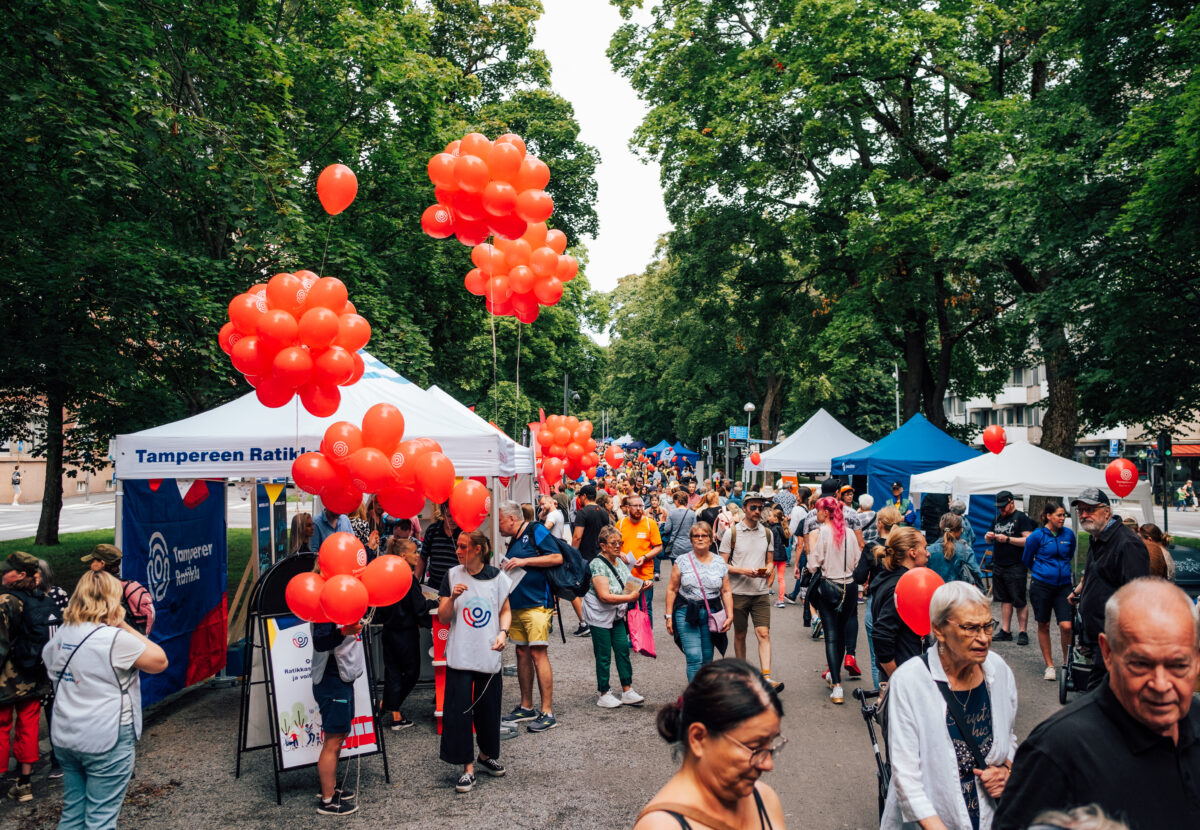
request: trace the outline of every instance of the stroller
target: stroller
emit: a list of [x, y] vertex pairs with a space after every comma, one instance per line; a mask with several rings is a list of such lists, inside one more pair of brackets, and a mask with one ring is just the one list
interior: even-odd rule
[[1068, 650], [1068, 658], [1059, 672], [1059, 702], [1065, 705], [1071, 692], [1081, 693], [1087, 691], [1093, 665], [1092, 660], [1081, 651], [1079, 638], [1080, 626], [1079, 606], [1075, 604], [1072, 616], [1071, 638]]
[[891, 776], [891, 769], [886, 757], [885, 752], [881, 750], [875, 731], [875, 724], [882, 726], [880, 705], [867, 702], [880, 696], [880, 690], [865, 690], [861, 688], [855, 688], [852, 693], [854, 698], [860, 701], [862, 715], [866, 724], [873, 749], [877, 766], [878, 810], [881, 819], [883, 815]]

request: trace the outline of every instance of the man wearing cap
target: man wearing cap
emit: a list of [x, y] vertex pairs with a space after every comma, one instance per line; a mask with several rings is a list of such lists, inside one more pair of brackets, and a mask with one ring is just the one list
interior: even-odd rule
[[904, 485], [900, 482], [896, 481], [891, 484], [891, 488], [892, 500], [891, 505], [897, 508], [901, 514], [905, 523], [911, 526], [915, 520], [915, 511], [911, 500], [903, 497]]
[[[61, 615], [54, 603], [39, 590], [40, 575], [38, 558], [28, 553], [18, 551], [9, 555], [3, 565], [3, 588], [0, 592], [0, 762], [6, 770], [11, 750], [18, 763], [18, 781], [6, 792], [9, 798], [23, 802], [32, 800], [31, 771], [39, 756], [38, 736], [41, 699], [52, 691], [40, 654], [50, 634], [49, 626], [61, 623]], [[55, 618], [46, 617], [52, 611]]]
[[1099, 636], [1104, 630], [1104, 608], [1110, 597], [1119, 589], [1133, 580], [1150, 574], [1149, 554], [1145, 544], [1135, 532], [1123, 524], [1121, 517], [1113, 514], [1107, 494], [1097, 488], [1086, 488], [1071, 504], [1080, 516], [1080, 527], [1091, 536], [1083, 577], [1070, 596], [1079, 606], [1081, 628], [1080, 637], [1083, 650], [1092, 654], [1094, 662], [1087, 688], [1093, 689], [1100, 685], [1108, 674], [1097, 647]]
[[765, 678], [780, 692], [784, 683], [771, 680], [771, 658], [770, 625], [771, 605], [770, 592], [775, 573], [773, 562], [773, 535], [760, 520], [766, 499], [761, 492], [751, 491], [745, 494], [742, 507], [745, 516], [721, 539], [719, 553], [727, 562], [733, 597], [733, 619], [735, 654], [738, 659], [745, 659], [748, 622], [752, 622], [757, 639], [761, 671]]
[[156, 613], [153, 599], [149, 591], [140, 583], [135, 580], [121, 578], [122, 551], [113, 544], [99, 544], [94, 547], [92, 552], [82, 557], [81, 561], [88, 565], [92, 571], [106, 571], [122, 582], [122, 604], [126, 611], [126, 621], [142, 634], [149, 636], [154, 622]]
[[1028, 615], [1027, 598], [1027, 572], [1022, 557], [1025, 540], [1035, 529], [1035, 525], [1027, 515], [1017, 509], [1012, 492], [1002, 491], [996, 495], [996, 516], [984, 540], [993, 545], [992, 573], [994, 598], [1001, 602], [1001, 628], [994, 636], [995, 641], [1012, 641], [1011, 622], [1014, 607], [1016, 607], [1020, 630], [1017, 641], [1020, 646], [1028, 645], [1027, 624]]

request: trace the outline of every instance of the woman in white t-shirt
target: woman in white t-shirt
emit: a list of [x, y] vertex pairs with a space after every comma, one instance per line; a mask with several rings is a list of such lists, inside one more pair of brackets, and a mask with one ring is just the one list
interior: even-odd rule
[[676, 558], [667, 589], [666, 616], [667, 631], [673, 635], [678, 631], [681, 646], [685, 654], [687, 678], [690, 683], [702, 666], [713, 659], [713, 634], [708, 625], [708, 614], [724, 612], [724, 621], [718, 634], [726, 634], [732, 622], [732, 595], [727, 562], [720, 556], [713, 553], [713, 535], [711, 526], [707, 522], [696, 521], [688, 532], [692, 550]]
[[87, 571], [80, 579], [64, 613], [64, 622], [43, 649], [42, 658], [55, 689], [51, 736], [54, 754], [63, 770], [64, 799], [60, 828], [115, 828], [134, 765], [136, 740], [140, 737], [142, 723], [139, 671], [156, 674], [165, 670], [169, 662], [162, 648], [145, 637], [124, 621], [121, 581], [103, 570]]
[[[511, 615], [508, 595], [514, 583], [508, 574], [489, 564], [491, 555], [490, 539], [476, 530], [458, 534], [456, 552], [460, 564], [449, 569], [444, 576], [439, 591], [438, 617], [441, 623], [450, 626], [446, 649], [446, 670], [440, 755], [441, 760], [464, 767], [455, 789], [461, 793], [472, 789], [476, 781], [476, 767], [493, 776], [503, 776], [507, 770], [498, 761], [500, 746], [502, 667], [502, 652], [506, 644]], [[473, 761], [472, 726], [479, 746], [479, 756]]]

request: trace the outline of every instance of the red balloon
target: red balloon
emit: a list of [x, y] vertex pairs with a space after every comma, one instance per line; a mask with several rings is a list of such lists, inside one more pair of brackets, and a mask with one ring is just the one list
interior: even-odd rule
[[576, 276], [578, 272], [578, 262], [574, 256], [564, 254], [559, 257], [557, 266], [556, 275], [561, 282], [568, 282]]
[[320, 445], [320, 450], [330, 462], [336, 465], [343, 465], [350, 456], [364, 446], [361, 430], [353, 424], [346, 421], [338, 421], [328, 427], [325, 432]]
[[336, 386], [348, 383], [354, 371], [354, 354], [339, 346], [331, 346], [317, 356], [313, 363], [312, 382], [325, 386]]
[[344, 211], [355, 199], [358, 187], [357, 180], [354, 173], [347, 166], [340, 164], [334, 164], [325, 168], [318, 178], [317, 185], [318, 196], [326, 212], [332, 215], [337, 215]]
[[369, 408], [364, 415], [362, 423], [362, 434], [364, 445], [378, 449], [389, 455], [403, 438], [405, 423], [404, 416], [399, 408], [389, 403], [378, 403]]
[[280, 309], [273, 309], [268, 311], [259, 317], [256, 330], [261, 343], [272, 351], [276, 351], [297, 342], [298, 326], [296, 319], [288, 312]]
[[513, 306], [514, 311], [519, 319], [526, 322], [523, 318], [528, 317], [536, 318], [540, 308], [537, 298], [531, 293], [514, 293], [510, 300]]
[[446, 145], [444, 152], [456, 157], [460, 154], [462, 140], [454, 140]]
[[524, 150], [508, 142], [497, 141], [488, 151], [486, 162], [493, 180], [509, 183], [517, 177], [524, 155]]
[[485, 241], [490, 233], [488, 223], [481, 220], [469, 220], [465, 218], [456, 219], [454, 233], [456, 238], [461, 244], [471, 247]]
[[550, 277], [556, 274], [559, 257], [550, 247], [544, 246], [533, 251], [530, 255], [529, 266], [538, 277]]
[[365, 372], [365, 362], [361, 356], [356, 352], [351, 354], [353, 365], [353, 370], [350, 379], [340, 385], [351, 385], [358, 382]]
[[548, 236], [548, 232], [545, 222], [531, 223], [521, 238], [530, 245], [531, 251], [538, 248], [546, 246], [546, 241]]
[[582, 459], [586, 451], [582, 445], [573, 441], [566, 446], [566, 455], [568, 459], [578, 462]]
[[244, 336], [236, 329], [232, 322], [227, 322], [221, 328], [218, 335], [218, 342], [221, 349], [228, 355], [232, 353], [233, 345]]
[[380, 491], [377, 495], [380, 504], [389, 515], [398, 518], [411, 518], [419, 514], [425, 505], [425, 498], [422, 493], [411, 487], [397, 486]]
[[475, 193], [464, 191], [458, 191], [453, 194], [450, 203], [454, 209], [455, 214], [456, 230], [464, 220], [468, 220], [484, 222], [489, 216], [483, 204], [481, 193]]
[[519, 191], [544, 189], [550, 180], [550, 171], [547, 165], [539, 159], [527, 155], [522, 161], [514, 184]]
[[256, 376], [268, 374], [271, 370], [273, 357], [273, 353], [261, 344], [257, 336], [244, 336], [234, 343], [231, 350], [231, 360], [234, 367], [243, 374]]
[[318, 565], [323, 576], [328, 579], [332, 576], [342, 574], [357, 574], [367, 563], [366, 549], [353, 533], [335, 532], [325, 539], [320, 546], [318, 553]]
[[369, 322], [359, 314], [342, 314], [339, 318], [339, 327], [337, 335], [333, 343], [352, 353], [364, 347], [370, 341], [371, 329]]
[[487, 225], [496, 236], [508, 240], [515, 240], [521, 238], [527, 231], [528, 226], [526, 222], [514, 213], [506, 216], [498, 217], [489, 215], [486, 221]]
[[544, 448], [548, 448], [552, 443], [554, 441], [551, 433], [544, 424], [537, 432], [537, 442]]
[[488, 281], [485, 296], [494, 303], [498, 301], [507, 301], [511, 296], [512, 292], [507, 275], [494, 275]]
[[448, 457], [437, 450], [418, 456], [414, 463], [414, 470], [418, 484], [428, 499], [436, 504], [444, 503], [449, 497], [454, 487], [455, 472], [453, 464]]
[[555, 457], [545, 458], [543, 465], [543, 474], [547, 482], [552, 485], [561, 479], [565, 467], [565, 463], [561, 458]]
[[[486, 185], [482, 193], [482, 203], [486, 211], [492, 216], [498, 217], [510, 214], [515, 210], [518, 193], [511, 184], [503, 181], [492, 181]], [[509, 147], [512, 145], [498, 145], [504, 147]]]
[[455, 161], [454, 172], [455, 182], [461, 191], [469, 193], [479, 193], [485, 188], [490, 178], [489, 170], [485, 162], [478, 156], [468, 154], [459, 156]]
[[273, 361], [273, 374], [282, 383], [295, 389], [308, 383], [313, 366], [313, 362], [307, 349], [299, 346], [290, 346], [280, 350], [276, 355]]
[[457, 188], [454, 172], [456, 157], [448, 153], [442, 153], [432, 156], [427, 166], [427, 172], [431, 182], [437, 187], [452, 188]]
[[311, 381], [297, 390], [301, 403], [308, 412], [318, 417], [328, 417], [336, 414], [341, 402], [340, 391], [336, 385], [321, 385]]
[[365, 446], [353, 453], [346, 459], [346, 467], [352, 487], [365, 493], [377, 493], [396, 484], [396, 477], [390, 462], [389, 456], [373, 446]]
[[338, 514], [351, 514], [362, 504], [363, 493], [346, 484], [343, 488], [329, 488], [321, 496], [323, 506]]
[[299, 316], [303, 310], [306, 291], [302, 280], [291, 273], [278, 273], [267, 282], [267, 301], [270, 308], [283, 310], [294, 316]]
[[1006, 435], [1004, 429], [998, 425], [992, 425], [983, 430], [983, 442], [985, 446], [990, 452], [998, 454], [1003, 450], [1006, 445]]
[[368, 564], [359, 578], [368, 592], [368, 605], [378, 607], [391, 605], [403, 599], [412, 585], [413, 575], [409, 564], [400, 556], [384, 554], [377, 557]]
[[566, 249], [568, 240], [564, 232], [557, 229], [547, 230], [546, 246], [550, 248], [558, 255], [563, 255]]
[[442, 239], [451, 236], [454, 232], [454, 214], [452, 209], [445, 204], [440, 203], [429, 206], [423, 213], [421, 219], [422, 230], [429, 236], [436, 239]]
[[295, 392], [294, 388], [286, 385], [272, 376], [262, 376], [255, 387], [255, 393], [260, 403], [269, 408], [279, 408], [290, 402], [294, 396]]
[[605, 453], [605, 460], [610, 468], [618, 468], [624, 463], [625, 457], [625, 453], [621, 447], [611, 444]]
[[755, 451], [750, 454], [750, 460], [752, 464], [756, 466], [761, 463], [761, 456], [759, 452]]
[[[522, 265], [517, 265], [508, 272], [509, 288], [515, 294], [530, 294], [535, 286], [536, 278], [532, 270], [528, 266]], [[539, 302], [534, 296], [534, 303]]]
[[461, 155], [473, 155], [482, 159], [487, 158], [492, 146], [492, 142], [484, 135], [478, 132], [469, 133], [461, 140], [460, 151]]
[[325, 584], [325, 580], [319, 573], [307, 572], [295, 575], [288, 583], [285, 589], [285, 600], [288, 608], [298, 617], [309, 622], [328, 622], [329, 619], [321, 608], [320, 599], [321, 592]]
[[299, 319], [297, 335], [300, 343], [313, 350], [322, 350], [327, 348], [338, 334], [338, 315], [329, 309], [322, 307], [317, 307], [306, 310]]
[[513, 314], [514, 310], [510, 299], [505, 299], [499, 302], [494, 302], [489, 298], [485, 300], [485, 307], [488, 312], [496, 316], [509, 316]]
[[917, 567], [908, 570], [897, 583], [895, 591], [895, 601], [900, 617], [913, 632], [921, 636], [928, 635], [931, 629], [930, 612], [930, 601], [934, 592], [944, 583], [943, 579], [934, 571], [926, 567]]
[[229, 303], [228, 312], [230, 320], [238, 331], [245, 335], [255, 335], [256, 331], [258, 318], [267, 310], [264, 303], [260, 306], [259, 299], [249, 292], [237, 296]]
[[1130, 494], [1136, 486], [1139, 476], [1136, 466], [1127, 458], [1116, 458], [1107, 465], [1105, 473], [1108, 486], [1118, 497], [1124, 497]]
[[521, 191], [517, 196], [515, 211], [518, 216], [528, 222], [532, 223], [543, 222], [552, 215], [554, 208], [553, 200], [544, 190], [534, 189]]
[[308, 308], [325, 307], [337, 313], [341, 312], [348, 300], [348, 293], [346, 287], [342, 281], [335, 277], [322, 277], [315, 282], [309, 290], [305, 303]]
[[454, 486], [449, 497], [449, 509], [454, 522], [462, 529], [468, 531], [475, 530], [483, 524], [491, 509], [491, 498], [486, 487], [478, 482], [470, 479], [465, 479]]
[[504, 250], [506, 262], [510, 269], [517, 266], [528, 265], [532, 249], [528, 242], [523, 239], [517, 239], [506, 243]]
[[435, 202], [444, 206], [453, 208], [453, 197], [458, 191], [456, 187], [452, 188], [435, 187], [434, 192], [435, 198]]
[[464, 286], [469, 293], [478, 296], [482, 296], [486, 293], [487, 287], [488, 279], [479, 268], [474, 268], [469, 271], [464, 279]]
[[561, 299], [563, 292], [563, 286], [561, 282], [558, 278], [552, 276], [543, 278], [538, 280], [534, 287], [534, 293], [542, 304], [549, 306], [554, 305]]
[[320, 593], [321, 608], [332, 622], [345, 626], [352, 625], [360, 621], [364, 615], [369, 604], [369, 598], [367, 589], [360, 580], [355, 577], [346, 575], [339, 575], [328, 578]]
[[523, 159], [527, 151], [526, 145], [523, 139], [518, 135], [511, 133], [507, 133], [498, 137], [495, 141], [496, 144], [505, 143], [511, 144], [518, 149], [522, 159]]
[[331, 486], [339, 486], [340, 479], [336, 469], [321, 452], [306, 452], [297, 457], [291, 468], [291, 477], [299, 488], [304, 491], [318, 496], [327, 488]]

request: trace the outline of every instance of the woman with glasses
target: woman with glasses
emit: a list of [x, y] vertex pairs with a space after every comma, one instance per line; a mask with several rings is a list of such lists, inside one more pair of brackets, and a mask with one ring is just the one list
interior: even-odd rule
[[[632, 663], [630, 657], [631, 642], [626, 617], [627, 606], [637, 600], [648, 583], [633, 578], [630, 568], [621, 557], [622, 535], [614, 526], [608, 524], [598, 532], [598, 554], [589, 564], [591, 585], [582, 602], [583, 619], [590, 632], [596, 668], [598, 697], [597, 705], [602, 708], [619, 708], [623, 705], [641, 705], [645, 699], [632, 688]], [[610, 691], [610, 667], [614, 656], [622, 692], [619, 697]]]
[[929, 606], [936, 646], [904, 664], [892, 676], [888, 700], [888, 742], [892, 764], [892, 778], [880, 830], [914, 826], [927, 830], [990, 830], [995, 807], [1007, 784], [1017, 743], [1013, 728], [1017, 707], [1017, 694], [1013, 672], [990, 648], [995, 625], [988, 600], [976, 587], [963, 582], [949, 582], [936, 590]]
[[777, 693], [760, 672], [741, 660], [723, 659], [703, 666], [676, 701], [659, 710], [657, 725], [661, 738], [682, 750], [683, 765], [640, 813], [633, 830], [711, 830], [718, 827], [739, 830], [785, 830], [785, 821], [779, 797], [760, 777], [773, 769], [774, 756], [787, 743], [780, 733], [783, 710]]
[[1023, 562], [1031, 574], [1029, 598], [1038, 628], [1038, 641], [1045, 664], [1044, 680], [1052, 681], [1057, 679], [1052, 656], [1050, 629], [1050, 620], [1052, 610], [1058, 622], [1063, 663], [1066, 663], [1070, 646], [1073, 612], [1069, 599], [1073, 586], [1072, 564], [1077, 544], [1075, 533], [1065, 525], [1067, 514], [1064, 506], [1057, 501], [1048, 500], [1042, 512], [1043, 526], [1033, 531], [1026, 540], [1022, 555]]
[[708, 625], [709, 612], [723, 612], [724, 620], [718, 633], [726, 633], [732, 622], [732, 595], [727, 562], [713, 551], [713, 535], [711, 526], [707, 522], [697, 521], [690, 527], [689, 535], [691, 550], [675, 559], [667, 589], [666, 616], [667, 631], [674, 636], [677, 631], [685, 655], [687, 678], [690, 683], [704, 664], [710, 663], [713, 658], [713, 634]]

